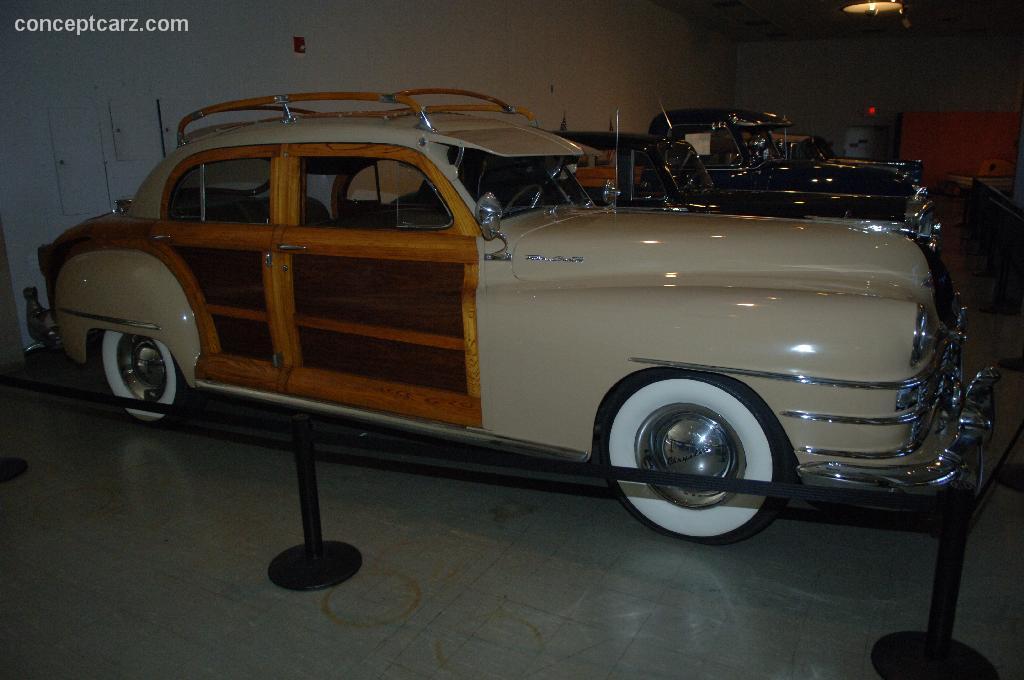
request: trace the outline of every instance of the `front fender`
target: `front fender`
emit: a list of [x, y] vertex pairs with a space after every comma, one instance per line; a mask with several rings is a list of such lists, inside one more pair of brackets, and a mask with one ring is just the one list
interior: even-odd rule
[[86, 341], [89, 330], [100, 329], [147, 335], [163, 342], [170, 350], [190, 387], [195, 385], [195, 365], [200, 353], [200, 341], [194, 313], [178, 280], [158, 258], [143, 252], [127, 249], [106, 249], [80, 253], [67, 260], [61, 268], [56, 280], [56, 317], [67, 353], [75, 362], [84, 363], [86, 359]]
[[[485, 427], [509, 436], [552, 443], [579, 450], [589, 450], [595, 413], [607, 391], [627, 375], [650, 367], [633, 359], [645, 359], [842, 380], [896, 382], [909, 378], [917, 371], [909, 363], [917, 306], [916, 302], [859, 295], [754, 288], [700, 287], [648, 287], [527, 289], [505, 286], [488, 291], [480, 324], [480, 353]], [[760, 394], [775, 410], [777, 395]]]

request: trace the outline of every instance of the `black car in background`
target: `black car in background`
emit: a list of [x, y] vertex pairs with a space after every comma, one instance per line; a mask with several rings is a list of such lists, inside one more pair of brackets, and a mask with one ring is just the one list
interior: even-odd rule
[[846, 162], [841, 159], [808, 158], [804, 159], [787, 158], [773, 139], [773, 132], [788, 127], [793, 123], [778, 114], [724, 108], [678, 109], [658, 114], [651, 120], [649, 134], [690, 142], [696, 149], [717, 187], [728, 188], [858, 194], [882, 196], [912, 196], [919, 190], [905, 171], [876, 162]]
[[935, 220], [933, 203], [922, 195], [898, 196], [875, 196], [834, 192], [772, 191], [718, 186], [692, 145], [685, 141], [641, 134], [563, 131], [558, 134], [578, 144], [583, 151], [576, 168], [576, 178], [596, 203], [605, 205], [613, 197], [607, 192], [613, 184], [618, 193], [614, 199], [616, 207], [702, 213], [761, 216], [802, 219], [833, 220], [839, 225], [857, 229], [902, 233], [917, 242], [929, 263], [936, 290], [936, 302], [943, 315], [954, 314], [954, 289], [947, 270], [939, 256], [939, 225]]
[[920, 185], [922, 181], [923, 171], [923, 164], [921, 160], [900, 160], [884, 161], [861, 159], [837, 156], [833, 150], [832, 145], [822, 137], [815, 135], [786, 135], [773, 130], [773, 138], [786, 158], [797, 160], [818, 160], [835, 162], [852, 165], [856, 167], [873, 166], [891, 168], [906, 175], [914, 183]]

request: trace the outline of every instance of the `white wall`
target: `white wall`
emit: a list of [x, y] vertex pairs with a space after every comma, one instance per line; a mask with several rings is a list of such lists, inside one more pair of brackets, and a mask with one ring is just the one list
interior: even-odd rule
[[[792, 132], [819, 134], [834, 142], [836, 153], [840, 151], [847, 126], [883, 124], [894, 130], [896, 113], [903, 111], [1018, 111], [1024, 79], [1024, 44], [1019, 36], [974, 36], [939, 38], [916, 38], [909, 33], [905, 37], [872, 39], [759, 43], [741, 44], [737, 50], [736, 106], [784, 113], [795, 123]], [[868, 105], [876, 106], [879, 114], [873, 119], [862, 114]]]
[[[260, 1], [159, 0], [151, 2], [35, 2], [6, 0], [0, 8], [0, 84], [4, 102], [0, 133], [0, 199], [14, 291], [31, 284], [43, 288], [34, 250], [67, 227], [108, 208], [112, 199], [131, 195], [161, 154], [154, 100], [161, 99], [165, 125], [173, 130], [182, 114], [208, 103], [243, 97], [309, 90], [394, 90], [411, 87], [458, 87], [488, 92], [535, 110], [543, 127], [557, 128], [564, 110], [571, 128], [605, 129], [616, 107], [620, 108], [623, 130], [645, 130], [662, 97], [667, 107], [723, 104], [732, 101], [736, 62], [735, 44], [647, 1], [593, 0], [574, 2], [480, 0]], [[189, 33], [83, 34], [15, 32], [14, 19], [34, 17], [89, 17], [188, 18]], [[113, 126], [128, 143], [127, 160], [117, 160]], [[301, 57], [292, 52], [292, 35], [305, 36], [308, 52]], [[58, 173], [66, 183], [63, 208]], [[79, 182], [68, 185], [67, 172]]]

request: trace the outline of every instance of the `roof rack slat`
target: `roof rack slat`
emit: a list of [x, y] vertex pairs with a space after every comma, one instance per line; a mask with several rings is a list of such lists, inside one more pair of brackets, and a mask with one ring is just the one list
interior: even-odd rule
[[[530, 110], [513, 106], [502, 100], [492, 96], [467, 90], [448, 88], [417, 88], [392, 93], [329, 91], [295, 93], [234, 100], [207, 106], [192, 112], [181, 119], [177, 130], [178, 146], [188, 142], [185, 131], [189, 124], [212, 114], [239, 111], [281, 110], [285, 116], [284, 120], [295, 120], [289, 114], [307, 115], [312, 117], [341, 116], [401, 116], [413, 114], [420, 117], [420, 127], [428, 131], [435, 131], [426, 113], [433, 112], [483, 111], [522, 115], [532, 124], [536, 125], [536, 118]], [[384, 104], [399, 104], [405, 107], [382, 110], [322, 112], [291, 107], [292, 103], [314, 101], [365, 101]], [[487, 104], [442, 104], [423, 106], [412, 97], [420, 95], [442, 95], [459, 96], [481, 100]]]

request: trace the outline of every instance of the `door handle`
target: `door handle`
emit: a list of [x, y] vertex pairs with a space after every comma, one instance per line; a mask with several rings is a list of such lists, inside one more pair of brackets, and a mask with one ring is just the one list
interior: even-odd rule
[[301, 251], [306, 250], [307, 246], [303, 245], [283, 244], [277, 244], [277, 249], [281, 251]]
[[156, 234], [149, 237], [151, 240], [158, 241], [162, 241], [166, 240], [168, 241], [172, 239], [172, 235], [168, 234]]

